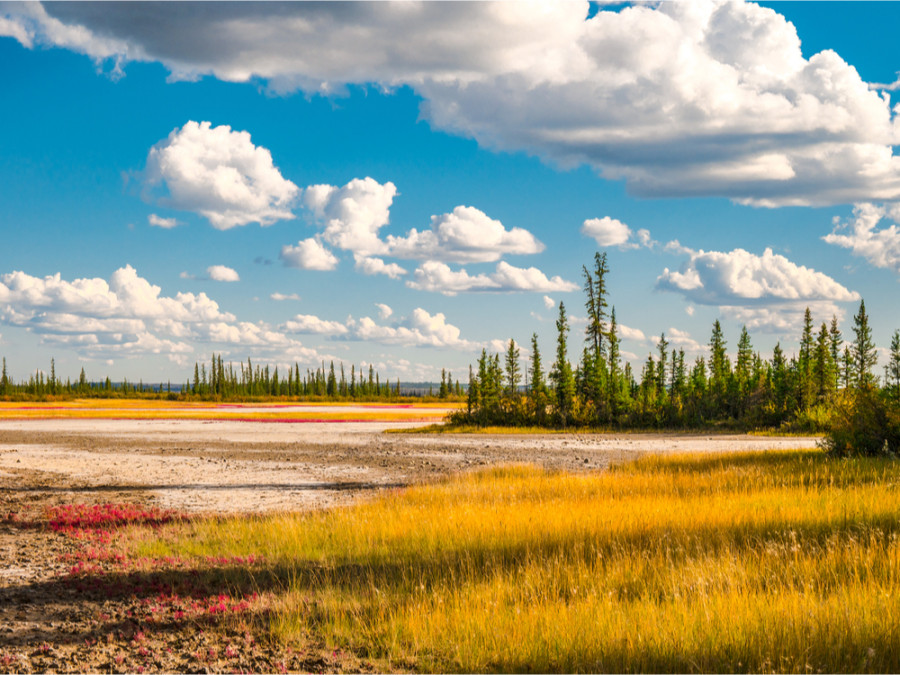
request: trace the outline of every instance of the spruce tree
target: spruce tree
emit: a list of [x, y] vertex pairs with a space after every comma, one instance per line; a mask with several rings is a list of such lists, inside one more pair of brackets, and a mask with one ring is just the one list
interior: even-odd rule
[[895, 330], [891, 339], [888, 363], [886, 367], [886, 380], [885, 384], [889, 391], [889, 395], [893, 398], [895, 402], [900, 402], [900, 330]]
[[506, 386], [506, 395], [511, 398], [517, 394], [519, 383], [521, 379], [520, 358], [520, 350], [516, 345], [514, 340], [510, 339], [505, 358]]
[[851, 351], [857, 388], [863, 388], [875, 385], [875, 379], [870, 370], [877, 363], [877, 353], [872, 337], [864, 302], [863, 299], [857, 313], [854, 317], [854, 325], [853, 329], [855, 337]]
[[567, 335], [569, 331], [569, 326], [564, 304], [561, 300], [559, 304], [559, 315], [556, 323], [557, 331], [557, 341], [556, 360], [550, 373], [550, 379], [553, 384], [557, 413], [560, 422], [564, 427], [569, 420], [573, 410], [575, 395], [575, 384], [571, 366], [567, 356]]

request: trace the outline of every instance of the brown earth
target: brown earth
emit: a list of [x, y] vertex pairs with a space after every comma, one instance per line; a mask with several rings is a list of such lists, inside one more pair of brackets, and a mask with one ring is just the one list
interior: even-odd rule
[[[155, 625], [151, 631], [142, 623], [153, 581], [129, 579], [119, 593], [104, 594], [70, 573], [71, 559], [85, 550], [85, 543], [47, 528], [47, 507], [66, 504], [132, 503], [190, 513], [250, 512], [325, 508], [375, 496], [381, 491], [492, 465], [526, 463], [573, 471], [596, 470], [646, 452], [734, 450], [811, 447], [816, 439], [689, 435], [398, 435], [379, 432], [398, 423], [298, 425], [200, 421], [0, 420], [0, 672], [198, 672], [359, 671], [373, 668], [366, 661], [319, 644], [301, 653], [267, 642], [257, 620], [213, 621], [198, 617]], [[264, 602], [253, 611], [264, 612]]]

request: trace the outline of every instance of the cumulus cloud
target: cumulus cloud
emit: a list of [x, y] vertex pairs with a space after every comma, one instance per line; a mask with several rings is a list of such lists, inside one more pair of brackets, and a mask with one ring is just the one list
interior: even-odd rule
[[298, 314], [291, 320], [285, 323], [283, 329], [292, 333], [307, 333], [327, 335], [342, 335], [348, 333], [348, 328], [340, 322], [324, 320], [316, 316], [312, 315]]
[[431, 217], [431, 228], [422, 232], [412, 229], [403, 237], [388, 236], [386, 242], [391, 255], [395, 257], [460, 262], [493, 262], [508, 254], [526, 255], [539, 253], [544, 250], [544, 245], [525, 229], [514, 227], [508, 231], [500, 221], [491, 218], [477, 208], [466, 206], [457, 206], [452, 212]]
[[602, 218], [596, 218], [585, 220], [580, 231], [583, 235], [593, 238], [599, 246], [606, 247], [616, 246], [621, 249], [652, 248], [658, 243], [651, 238], [649, 230], [645, 229], [640, 229], [635, 232], [623, 222], [606, 216]]
[[158, 199], [159, 203], [171, 208], [199, 213], [218, 229], [224, 230], [250, 223], [269, 225], [279, 220], [294, 218], [291, 208], [299, 193], [299, 188], [290, 181], [285, 179], [274, 165], [269, 150], [253, 144], [247, 131], [234, 131], [227, 125], [212, 127], [210, 122], [189, 121], [182, 128], [173, 130], [166, 139], [150, 149], [144, 174], [145, 185], [151, 194], [165, 192]]
[[303, 269], [323, 271], [333, 270], [339, 264], [336, 256], [323, 246], [317, 238], [309, 238], [298, 242], [296, 246], [284, 245], [279, 256], [286, 266]]
[[[479, 345], [462, 338], [460, 329], [447, 321], [443, 313], [432, 314], [421, 308], [416, 308], [409, 316], [403, 317], [389, 324], [380, 324], [369, 316], [356, 319], [349, 317], [345, 322], [331, 321], [312, 315], [298, 315], [283, 325], [281, 329], [290, 333], [314, 333], [342, 340], [362, 341], [381, 344], [459, 349], [472, 349]], [[378, 303], [378, 308], [382, 320], [389, 318], [393, 314], [389, 306]]]
[[767, 248], [761, 257], [739, 248], [730, 252], [702, 251], [691, 252], [689, 261], [678, 271], [665, 270], [657, 279], [656, 288], [680, 293], [689, 301], [699, 304], [718, 306], [725, 315], [746, 323], [748, 327], [778, 332], [802, 315], [805, 307], [814, 308], [818, 315], [827, 316], [844, 313], [836, 303], [860, 300], [859, 294], [846, 288], [827, 275], [797, 264]]
[[443, 313], [430, 314], [426, 309], [416, 308], [411, 315], [392, 325], [380, 325], [368, 316], [352, 323], [352, 334], [354, 339], [400, 345], [461, 349], [473, 349], [476, 344], [462, 338], [460, 329], [447, 321]]
[[218, 304], [204, 293], [177, 293], [173, 296], [163, 295], [160, 288], [139, 275], [133, 267], [126, 265], [113, 273], [108, 281], [100, 278], [65, 280], [59, 274], [38, 278], [18, 270], [0, 275], [0, 323], [21, 328], [39, 336], [43, 343], [70, 346], [85, 358], [105, 359], [160, 354], [182, 364], [198, 343], [225, 344], [240, 348], [244, 357], [247, 350], [267, 356], [288, 354], [312, 362], [317, 361], [317, 353], [265, 324], [239, 321], [234, 314], [221, 310]]
[[552, 309], [556, 307], [556, 301], [548, 295], [543, 295], [543, 302], [544, 306], [548, 309]]
[[409, 85], [423, 98], [423, 115], [437, 128], [471, 137], [488, 148], [530, 152], [565, 166], [588, 164], [607, 177], [624, 179], [632, 192], [642, 196], [713, 195], [761, 205], [838, 203], [894, 199], [900, 196], [900, 158], [892, 154], [897, 128], [889, 99], [870, 89], [853, 67], [830, 49], [804, 58], [796, 28], [773, 9], [738, 2], [636, 4], [619, 10], [590, 13], [588, 2], [558, 3], [375, 3], [368, 5], [293, 3], [157, 5], [148, 21], [146, 8], [124, 4], [96, 6], [84, 2], [6, 8], [0, 30], [27, 45], [59, 45], [99, 59], [160, 61], [170, 70], [173, 79], [195, 79], [210, 74], [227, 81], [264, 80], [272, 90], [330, 94], [349, 84], [376, 83], [387, 88]]
[[233, 269], [223, 265], [214, 265], [207, 268], [207, 274], [210, 280], [221, 282], [236, 282], [240, 280], [238, 273]]
[[398, 190], [392, 182], [381, 184], [369, 177], [352, 180], [342, 187], [327, 185], [312, 185], [303, 192], [302, 203], [324, 228], [322, 235], [325, 241], [334, 246], [364, 255], [377, 255], [385, 252], [386, 247], [379, 237], [379, 230], [389, 222], [389, 209]]
[[386, 304], [382, 303], [375, 303], [375, 305], [379, 311], [379, 317], [382, 319], [386, 319], [390, 317], [393, 313], [392, 308]]
[[876, 267], [889, 269], [900, 275], [900, 229], [893, 223], [889, 227], [877, 228], [878, 224], [887, 216], [896, 222], [900, 221], [900, 210], [895, 207], [891, 210], [868, 203], [855, 205], [853, 219], [846, 224], [836, 223], [834, 230], [822, 239], [827, 243], [849, 249], [855, 255], [863, 258]]
[[274, 292], [270, 294], [270, 299], [277, 301], [286, 301], [290, 300], [295, 301], [300, 301], [301, 297], [297, 293], [285, 294], [278, 292]]
[[576, 290], [578, 286], [557, 276], [549, 278], [536, 267], [518, 268], [502, 261], [497, 265], [494, 273], [470, 275], [464, 268], [454, 272], [447, 264], [436, 261], [427, 261], [414, 271], [414, 279], [406, 282], [407, 286], [414, 289], [437, 292], [447, 295], [454, 295], [460, 292], [565, 292]]
[[380, 274], [385, 275], [393, 279], [398, 279], [408, 271], [395, 263], [386, 263], [380, 258], [371, 257], [355, 254], [354, 257], [356, 270], [367, 275], [376, 275]]
[[148, 217], [148, 221], [149, 225], [166, 229], [170, 229], [179, 225], [178, 221], [174, 218], [165, 218], [158, 216], [155, 214], [150, 214]]
[[596, 218], [585, 220], [581, 229], [581, 233], [586, 236], [593, 238], [600, 247], [619, 246], [627, 246], [632, 235], [632, 230], [625, 224], [618, 220], [607, 216], [602, 218]]
[[617, 324], [617, 331], [619, 336], [624, 339], [642, 342], [646, 340], [645, 334], [639, 329], [630, 327], [624, 324]]

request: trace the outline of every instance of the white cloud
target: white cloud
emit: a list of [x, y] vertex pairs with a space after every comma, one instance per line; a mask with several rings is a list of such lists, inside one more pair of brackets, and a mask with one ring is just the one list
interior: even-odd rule
[[278, 292], [274, 292], [270, 294], [270, 299], [277, 301], [286, 301], [290, 300], [295, 301], [300, 301], [301, 297], [297, 293], [285, 294]]
[[599, 246], [605, 247], [614, 246], [626, 247], [632, 235], [632, 230], [625, 224], [618, 220], [607, 216], [602, 218], [596, 218], [585, 220], [581, 229], [581, 233], [585, 236], [593, 238]]
[[390, 317], [393, 313], [392, 308], [386, 304], [382, 303], [375, 303], [375, 305], [379, 311], [379, 317], [382, 319], [386, 319]]
[[[389, 325], [379, 324], [369, 316], [356, 319], [349, 317], [345, 322], [331, 321], [312, 315], [298, 315], [280, 327], [284, 331], [291, 333], [310, 333], [329, 336], [336, 339], [395, 345], [415, 346], [460, 349], [473, 349], [480, 345], [461, 338], [461, 332], [459, 328], [447, 322], [446, 317], [443, 313], [430, 314], [427, 310], [418, 307], [407, 317], [403, 317]], [[387, 305], [377, 303], [382, 321], [393, 314]]]
[[860, 295], [847, 289], [823, 273], [796, 264], [767, 248], [761, 257], [742, 249], [736, 249], [730, 252], [700, 251], [694, 253], [680, 271], [670, 271], [667, 267], [657, 281], [657, 289], [680, 292], [693, 302], [710, 305], [762, 305], [773, 302], [807, 302], [821, 300], [844, 302], [858, 300]]
[[148, 221], [149, 225], [166, 229], [170, 229], [179, 225], [178, 221], [174, 218], [165, 218], [158, 216], [155, 214], [150, 214], [148, 217]]
[[283, 329], [292, 333], [309, 333], [327, 335], [342, 335], [348, 333], [348, 328], [340, 322], [324, 320], [316, 316], [312, 315], [298, 314], [291, 320], [284, 324]]
[[685, 309], [685, 313], [689, 316], [693, 316], [695, 312], [695, 310], [694, 306], [690, 305], [688, 305]]
[[507, 230], [500, 221], [489, 217], [477, 208], [466, 206], [457, 206], [453, 212], [431, 217], [431, 228], [422, 232], [412, 229], [403, 237], [388, 236], [386, 242], [392, 257], [423, 259], [459, 262], [493, 262], [508, 254], [522, 255], [541, 253], [545, 246], [526, 230], [517, 227]]
[[823, 237], [824, 242], [849, 249], [853, 255], [862, 257], [875, 267], [887, 268], [900, 275], [900, 228], [895, 224], [879, 229], [875, 228], [886, 215], [896, 222], [900, 220], [900, 210], [896, 207], [890, 210], [868, 203], [855, 205], [853, 221], [845, 224], [836, 224], [833, 232]]
[[297, 268], [324, 271], [332, 270], [338, 265], [338, 259], [315, 238], [309, 238], [298, 242], [297, 246], [282, 246], [280, 257], [286, 266]]
[[411, 315], [390, 326], [380, 325], [367, 316], [352, 323], [352, 338], [358, 340], [413, 346], [422, 346], [459, 349], [473, 349], [476, 344], [461, 338], [460, 328], [446, 322], [446, 316], [442, 313], [431, 314], [422, 308], [416, 308]]
[[836, 303], [860, 300], [859, 294], [846, 288], [825, 274], [796, 264], [767, 248], [761, 257], [738, 248], [730, 252], [700, 251], [692, 252], [689, 261], [678, 271], [670, 271], [667, 267], [657, 280], [656, 288], [680, 293], [691, 302], [719, 307], [723, 314], [747, 324], [748, 329], [757, 329], [777, 332], [785, 330], [792, 324], [795, 329], [807, 305], [819, 316], [842, 315], [842, 311]]
[[238, 273], [233, 269], [223, 265], [214, 265], [207, 268], [207, 275], [211, 280], [221, 282], [236, 282], [240, 280]]
[[460, 292], [561, 292], [575, 291], [578, 286], [557, 276], [548, 279], [546, 275], [535, 267], [525, 268], [518, 268], [501, 261], [493, 274], [480, 274], [471, 276], [464, 268], [454, 272], [448, 265], [435, 261], [425, 261], [414, 273], [414, 280], [405, 282], [408, 287], [415, 289], [442, 293], [446, 295], [454, 295]]
[[408, 272], [399, 265], [395, 263], [385, 263], [383, 259], [355, 254], [354, 257], [356, 270], [367, 275], [373, 275], [382, 274], [394, 279], [398, 279]]
[[641, 342], [646, 341], [646, 335], [639, 329], [630, 327], [624, 324], [617, 324], [617, 333], [622, 339], [626, 339]]
[[17, 271], [0, 275], [0, 323], [25, 329], [39, 336], [43, 343], [69, 346], [85, 358], [102, 359], [160, 354], [182, 364], [198, 343], [228, 344], [241, 349], [241, 359], [250, 351], [255, 355], [283, 357], [287, 355], [313, 363], [321, 355], [263, 323], [240, 322], [232, 313], [222, 311], [217, 303], [204, 293], [195, 294], [179, 292], [172, 296], [162, 295], [160, 287], [139, 276], [135, 269], [127, 265], [113, 272], [108, 282], [99, 278], [64, 281], [59, 274], [39, 278]]
[[389, 222], [389, 210], [397, 191], [393, 182], [381, 184], [369, 177], [352, 180], [342, 187], [327, 185], [312, 185], [304, 191], [302, 200], [304, 205], [324, 228], [322, 235], [325, 241], [334, 246], [364, 255], [377, 255], [385, 252], [385, 245], [378, 236], [379, 230]]
[[556, 301], [548, 295], [543, 295], [543, 302], [546, 309], [552, 309], [556, 307]]
[[597, 11], [589, 20], [588, 3], [496, 3], [252, 4], [156, 5], [151, 20], [131, 4], [56, 3], [45, 8], [30, 3], [5, 9], [2, 30], [26, 45], [58, 45], [101, 59], [161, 61], [176, 79], [196, 79], [210, 74], [227, 81], [264, 80], [272, 90], [330, 94], [349, 84], [376, 83], [387, 88], [409, 85], [424, 99], [422, 114], [436, 128], [469, 136], [488, 148], [530, 152], [565, 166], [588, 164], [607, 177], [624, 179], [633, 193], [643, 196], [712, 195], [765, 205], [845, 203], [849, 201], [888, 200], [900, 197], [900, 159], [891, 152], [898, 135], [890, 101], [871, 90], [855, 70], [830, 49], [804, 58], [796, 28], [773, 9], [737, 2], [635, 4], [616, 11]]
[[616, 246], [624, 250], [642, 248], [653, 248], [657, 243], [651, 236], [648, 229], [640, 229], [635, 232], [623, 222], [606, 216], [602, 218], [596, 218], [585, 220], [580, 231], [583, 235], [593, 238], [599, 246], [606, 247]]
[[295, 217], [290, 208], [300, 192], [297, 186], [285, 179], [274, 165], [269, 150], [253, 144], [247, 131], [234, 131], [227, 125], [212, 127], [210, 122], [189, 121], [182, 128], [173, 130], [166, 139], [150, 149], [144, 174], [145, 184], [151, 192], [164, 190], [168, 193], [157, 200], [168, 207], [198, 213], [208, 219], [215, 228], [223, 230], [255, 222], [264, 225]]

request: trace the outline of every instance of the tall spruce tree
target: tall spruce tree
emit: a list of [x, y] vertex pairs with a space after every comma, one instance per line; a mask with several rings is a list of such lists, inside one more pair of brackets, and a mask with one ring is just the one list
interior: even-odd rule
[[570, 419], [574, 405], [575, 393], [575, 385], [572, 368], [567, 355], [567, 337], [569, 330], [569, 324], [564, 304], [561, 300], [559, 304], [559, 314], [556, 322], [557, 334], [557, 341], [556, 358], [550, 373], [550, 380], [553, 385], [554, 394], [558, 419], [564, 427]]
[[865, 307], [864, 300], [862, 300], [858, 311], [854, 318], [854, 325], [853, 330], [855, 338], [851, 349], [857, 388], [864, 388], [875, 385], [875, 378], [870, 369], [877, 363], [877, 352], [871, 334], [868, 318]]
[[506, 392], [507, 396], [512, 397], [517, 394], [519, 383], [521, 379], [520, 356], [520, 351], [513, 339], [510, 339], [505, 356], [506, 388]]

